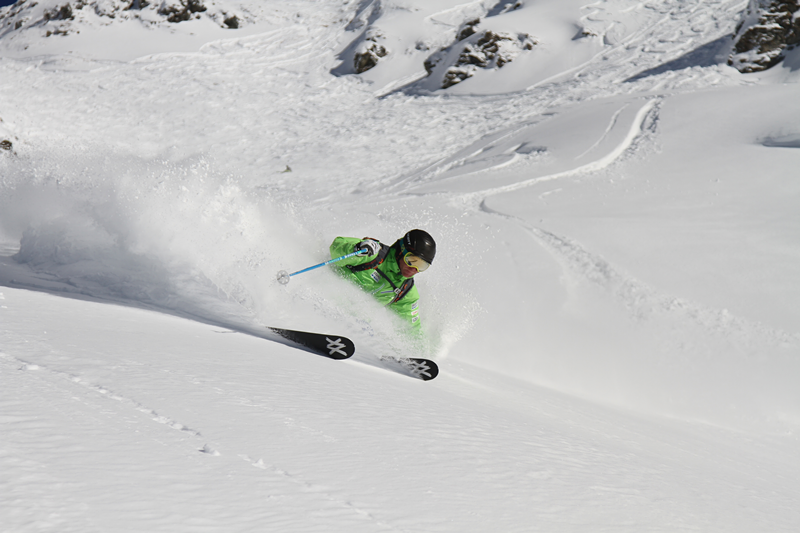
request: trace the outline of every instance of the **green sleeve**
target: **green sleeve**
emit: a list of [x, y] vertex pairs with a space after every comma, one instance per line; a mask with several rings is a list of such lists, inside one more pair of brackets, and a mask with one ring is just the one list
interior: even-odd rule
[[[356, 245], [364, 239], [345, 237], [336, 237], [330, 246], [330, 253], [332, 259], [346, 255], [356, 251]], [[333, 263], [334, 266], [344, 267], [348, 265], [357, 265], [365, 263], [373, 259], [376, 256], [358, 255]]]

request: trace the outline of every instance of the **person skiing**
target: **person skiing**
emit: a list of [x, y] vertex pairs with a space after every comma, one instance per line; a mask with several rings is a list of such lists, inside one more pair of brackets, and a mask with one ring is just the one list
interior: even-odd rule
[[419, 293], [414, 284], [414, 276], [428, 269], [432, 263], [436, 253], [436, 245], [434, 239], [426, 231], [415, 229], [410, 231], [390, 246], [368, 237], [362, 239], [346, 237], [336, 237], [330, 246], [331, 258], [337, 257], [361, 250], [362, 253], [340, 261], [336, 266], [340, 273], [369, 292], [380, 302], [387, 306], [408, 322], [413, 331], [420, 331]]

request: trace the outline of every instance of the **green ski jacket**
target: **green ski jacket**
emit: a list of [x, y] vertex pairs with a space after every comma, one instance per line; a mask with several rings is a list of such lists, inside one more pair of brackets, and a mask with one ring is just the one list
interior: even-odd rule
[[[396, 296], [394, 288], [400, 288], [407, 279], [401, 273], [396, 258], [395, 250], [391, 249], [382, 263], [374, 268], [354, 272], [346, 267], [361, 265], [376, 259], [377, 255], [367, 256], [354, 256], [332, 264], [340, 274], [361, 286], [364, 290], [369, 292], [380, 302], [384, 305], [388, 305], [391, 309], [408, 322], [413, 331], [420, 331], [419, 294], [415, 285], [406, 294], [396, 302], [392, 303]], [[365, 239], [342, 237], [336, 237], [330, 247], [331, 258], [336, 258], [354, 252], [357, 244]], [[377, 270], [383, 273], [382, 276]]]

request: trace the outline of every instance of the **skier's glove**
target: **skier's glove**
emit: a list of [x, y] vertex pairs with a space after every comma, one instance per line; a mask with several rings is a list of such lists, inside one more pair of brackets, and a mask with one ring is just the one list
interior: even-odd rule
[[380, 245], [376, 240], [367, 239], [358, 243], [355, 248], [361, 251], [360, 255], [372, 256], [377, 254], [380, 250]]

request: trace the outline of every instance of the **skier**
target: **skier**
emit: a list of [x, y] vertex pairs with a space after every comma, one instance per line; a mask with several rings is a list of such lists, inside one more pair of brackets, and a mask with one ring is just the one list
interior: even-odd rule
[[432, 263], [436, 253], [436, 246], [432, 237], [425, 230], [413, 229], [389, 247], [373, 238], [362, 238], [336, 237], [330, 247], [331, 258], [362, 250], [362, 253], [341, 261], [336, 265], [341, 273], [370, 293], [380, 302], [389, 307], [400, 316], [409, 322], [413, 331], [420, 332], [419, 296], [413, 277], [417, 274], [426, 270]]

